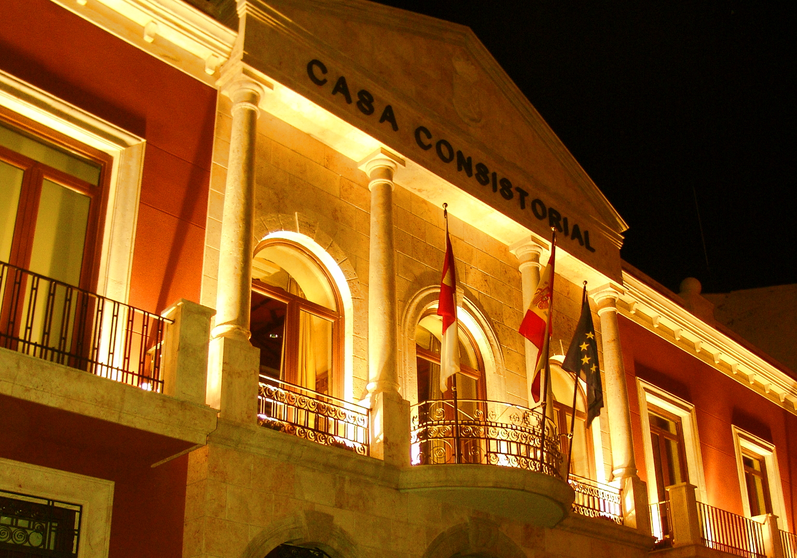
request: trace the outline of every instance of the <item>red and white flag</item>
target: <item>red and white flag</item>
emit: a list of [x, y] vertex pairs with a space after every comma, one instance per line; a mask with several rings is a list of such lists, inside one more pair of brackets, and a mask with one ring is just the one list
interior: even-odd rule
[[447, 391], [447, 379], [460, 371], [460, 362], [456, 298], [456, 275], [454, 258], [446, 221], [446, 250], [443, 268], [437, 314], [442, 317], [442, 335], [440, 381], [441, 392]]
[[551, 254], [547, 265], [542, 275], [534, 295], [519, 329], [520, 334], [527, 338], [538, 350], [531, 391], [534, 402], [538, 403], [541, 398], [541, 382], [542, 372], [545, 368], [544, 364], [548, 357], [548, 347], [551, 334], [551, 312], [553, 289], [555, 254], [555, 239], [552, 243]]

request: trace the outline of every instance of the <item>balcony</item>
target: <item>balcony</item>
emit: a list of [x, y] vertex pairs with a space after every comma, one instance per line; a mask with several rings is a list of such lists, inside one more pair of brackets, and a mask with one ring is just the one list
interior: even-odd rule
[[402, 489], [451, 502], [456, 502], [493, 513], [543, 526], [553, 526], [563, 519], [573, 503], [574, 493], [561, 476], [562, 459], [556, 427], [539, 412], [504, 402], [481, 400], [439, 400], [422, 402], [411, 407], [411, 468], [402, 475]]
[[779, 530], [777, 516], [767, 515], [748, 518], [696, 501], [694, 485], [681, 484], [667, 488], [670, 498], [669, 502], [660, 502], [651, 505], [651, 521], [656, 542], [654, 549], [663, 552], [673, 552], [680, 556], [704, 555], [698, 548], [704, 548], [718, 551], [717, 556], [730, 554], [746, 558], [797, 558], [795, 547], [796, 538], [793, 534]]
[[258, 402], [258, 424], [269, 429], [287, 433], [318, 444], [346, 449], [361, 455], [369, 455], [369, 409], [353, 403], [348, 402], [273, 378], [260, 376]]
[[163, 380], [161, 374], [164, 330], [172, 321], [165, 318], [97, 295], [70, 285], [0, 262], [0, 347], [66, 366], [149, 391], [163, 393]]
[[559, 450], [559, 441], [552, 422], [547, 420], [544, 445], [543, 441], [543, 422], [541, 413], [518, 406], [495, 401], [475, 400], [441, 400], [424, 402], [413, 406], [411, 413], [412, 428], [411, 435], [413, 465], [464, 464], [485, 464], [520, 468], [561, 479], [562, 457]]
[[575, 499], [571, 510], [575, 513], [587, 517], [606, 519], [620, 525], [624, 523], [619, 489], [613, 486], [573, 475], [569, 475], [568, 481], [575, 493]]
[[[131, 448], [139, 447], [137, 456], [155, 463], [195, 445], [205, 443], [207, 434], [214, 429], [216, 412], [205, 405], [209, 324], [212, 311], [187, 301], [181, 301], [159, 316], [16, 267], [0, 262], [0, 419], [5, 424], [24, 423], [26, 430], [40, 433], [40, 437], [82, 448], [90, 437], [103, 440], [109, 454], [122, 455]], [[19, 458], [24, 458], [25, 434], [9, 427], [0, 436], [0, 444], [20, 448]]]

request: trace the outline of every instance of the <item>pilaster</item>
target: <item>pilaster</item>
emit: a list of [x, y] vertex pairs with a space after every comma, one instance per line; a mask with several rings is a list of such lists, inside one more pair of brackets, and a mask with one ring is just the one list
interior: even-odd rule
[[208, 362], [208, 346], [210, 330], [210, 321], [215, 311], [211, 309], [184, 299], [174, 304], [161, 314], [174, 322], [166, 329], [163, 356], [164, 384], [164, 394], [185, 401], [201, 405], [205, 405]]

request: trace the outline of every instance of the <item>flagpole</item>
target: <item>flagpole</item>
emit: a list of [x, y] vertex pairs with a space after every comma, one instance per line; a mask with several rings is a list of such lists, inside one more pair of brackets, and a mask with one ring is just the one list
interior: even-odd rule
[[[541, 447], [542, 451], [541, 456], [542, 465], [545, 463], [545, 449], [548, 399], [549, 392], [550, 370], [549, 356], [550, 350], [550, 345], [551, 325], [553, 314], [553, 292], [554, 274], [551, 274], [551, 293], [548, 317], [545, 328], [543, 346], [541, 350], [546, 349], [546, 354], [540, 356], [545, 359], [544, 367], [542, 371], [545, 375], [542, 394], [543, 399], [542, 410], [542, 432]], [[552, 234], [552, 239], [551, 243], [552, 251], [552, 257], [555, 252], [556, 229], [551, 226]], [[552, 259], [550, 265], [556, 262]]]
[[456, 374], [454, 374], [452, 380], [452, 387], [454, 399], [454, 421], [455, 433], [456, 455], [456, 464], [461, 464], [460, 432], [458, 422], [458, 398], [457, 389]]
[[[573, 446], [574, 434], [574, 428], [576, 420], [576, 408], [578, 388], [580, 376], [579, 371], [576, 371], [574, 381], [574, 392], [572, 408], [571, 427], [570, 429], [568, 455], [566, 472], [567, 478], [565, 479], [569, 481], [571, 459]], [[586, 298], [586, 288], [588, 281], [583, 282], [584, 287], [582, 297], [582, 309]]]
[[[454, 406], [454, 427], [455, 455], [456, 463], [460, 463], [461, 459], [460, 436], [458, 414], [458, 402], [457, 383], [456, 372], [452, 376], [452, 386]], [[443, 206], [446, 238], [449, 239], [447, 203], [443, 203]], [[458, 321], [455, 317], [454, 325], [455, 329], [454, 333], [458, 336]], [[444, 365], [441, 359], [441, 372]], [[458, 343], [458, 339], [454, 343]]]

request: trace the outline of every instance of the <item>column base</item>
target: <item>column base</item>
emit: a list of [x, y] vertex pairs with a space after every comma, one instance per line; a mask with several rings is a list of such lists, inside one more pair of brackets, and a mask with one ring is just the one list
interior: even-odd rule
[[621, 482], [622, 488], [621, 494], [624, 525], [635, 529], [646, 535], [651, 535], [650, 511], [648, 501], [646, 483], [642, 481], [635, 475], [623, 478]]
[[396, 392], [379, 392], [371, 394], [370, 425], [371, 434], [370, 447], [370, 455], [397, 467], [405, 467], [410, 465], [410, 417], [409, 402], [405, 400]]
[[234, 338], [220, 337], [211, 340], [209, 352], [209, 367], [207, 393], [207, 404], [219, 410], [219, 418], [247, 425], [256, 425], [257, 399], [259, 380], [259, 349], [255, 348], [247, 341]]

